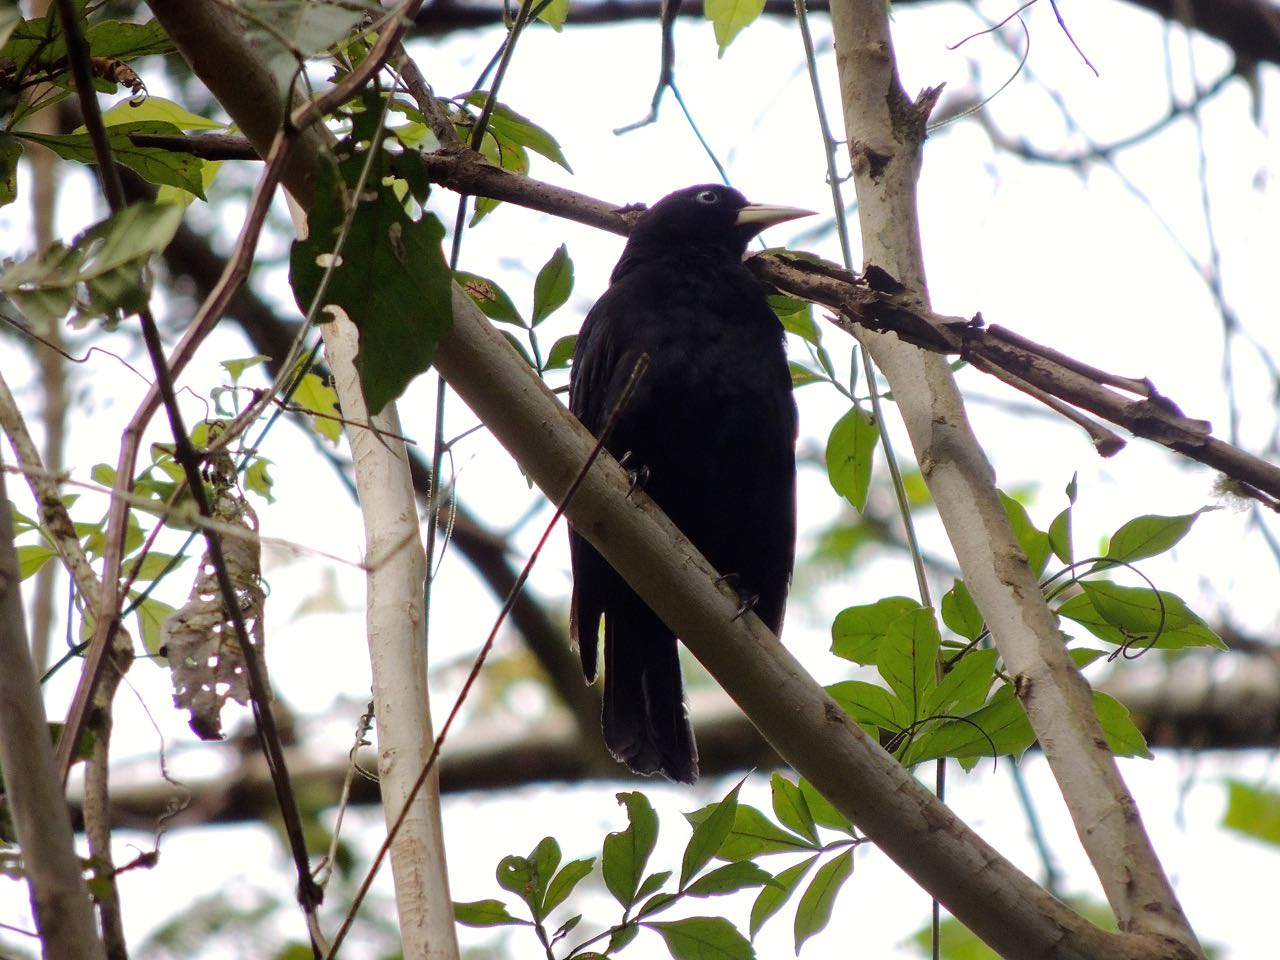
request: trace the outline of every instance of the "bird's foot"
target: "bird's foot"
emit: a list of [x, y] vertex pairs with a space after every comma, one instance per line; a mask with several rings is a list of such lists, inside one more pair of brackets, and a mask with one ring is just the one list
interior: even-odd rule
[[739, 598], [739, 605], [730, 622], [737, 620], [750, 610], [754, 609], [759, 600], [759, 596], [744, 588], [740, 584], [740, 576], [736, 573], [730, 573], [719, 576], [716, 580], [717, 584], [724, 583], [731, 587]]
[[629, 465], [632, 455], [632, 451], [628, 451], [619, 459], [619, 464], [625, 469], [629, 483], [628, 493], [625, 498], [630, 499], [637, 489], [643, 489], [648, 483], [650, 476], [650, 469], [646, 464], [634, 468]]

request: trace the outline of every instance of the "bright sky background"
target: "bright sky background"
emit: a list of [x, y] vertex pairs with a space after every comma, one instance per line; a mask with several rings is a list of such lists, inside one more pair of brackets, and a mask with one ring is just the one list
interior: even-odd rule
[[[931, 295], [939, 312], [983, 316], [1105, 369], [1150, 378], [1188, 414], [1227, 428], [1219, 319], [1205, 283], [1178, 245], [1204, 263], [1208, 252], [1192, 125], [1183, 121], [1121, 157], [1120, 167], [1147, 195], [1159, 218], [1105, 168], [1083, 175], [998, 154], [976, 122], [967, 119], [938, 132], [928, 143], [920, 197]], [[261, 451], [275, 462], [277, 505], [258, 505], [265, 534], [303, 545], [302, 556], [267, 550], [269, 659], [277, 692], [301, 713], [321, 712], [326, 756], [344, 754], [368, 689], [359, 571], [306, 554], [307, 550], [358, 560], [363, 539], [357, 511], [298, 429], [282, 425]], [[645, 114], [657, 69], [658, 27], [533, 30], [524, 37], [500, 99], [556, 134], [576, 175], [535, 159], [533, 175], [620, 203], [655, 200], [671, 189], [716, 177], [670, 97], [656, 125], [619, 138], [609, 131]], [[798, 33], [787, 23], [758, 22], [717, 61], [710, 26], [679, 24], [677, 82], [706, 137], [725, 161], [735, 184], [754, 200], [829, 209], [823, 163]], [[1122, 766], [1194, 927], [1224, 960], [1253, 960], [1274, 944], [1271, 919], [1278, 854], [1218, 829], [1225, 775], [1276, 785], [1280, 776], [1270, 755], [1223, 754], [1184, 759], [1162, 752], [1154, 762], [1126, 761]], [[960, 373], [973, 421], [1006, 489], [1033, 489], [1032, 516], [1043, 528], [1064, 504], [1061, 490], [1078, 470], [1077, 543], [1092, 544], [1140, 513], [1186, 514], [1214, 500], [1212, 474], [1138, 440], [1110, 462], [1098, 459], [1081, 432], [1052, 418], [1000, 409], [1023, 399], [979, 372]], [[1180, 97], [1216, 78], [1230, 63], [1216, 46], [1173, 33], [1166, 66], [1160, 22], [1120, 3], [1066, 9], [1071, 30], [1102, 76], [1089, 73], [1043, 4], [1029, 11], [1030, 71], [1064, 98], [1078, 125], [1102, 143], [1146, 126], [1167, 112], [1169, 72]], [[1248, 333], [1276, 354], [1274, 267], [1278, 254], [1276, 75], [1264, 69], [1256, 127], [1248, 89], [1238, 80], [1204, 110], [1208, 182], [1227, 298]], [[455, 900], [500, 896], [492, 871], [502, 854], [528, 851], [546, 833], [559, 837], [566, 859], [597, 853], [602, 834], [625, 824], [610, 787], [543, 785], [504, 796], [449, 797], [444, 811]], [[205, 891], [265, 888], [287, 898], [292, 881], [280, 847], [263, 830], [245, 827], [176, 832], [164, 838], [159, 869], [122, 876], [126, 923], [133, 942]], [[1210, 622], [1222, 617], [1265, 637], [1274, 633], [1276, 564], [1244, 513], [1230, 507], [1204, 516], [1172, 557], [1143, 565], [1160, 586], [1180, 593]], [[498, 279], [521, 308], [528, 305], [536, 270], [562, 241], [575, 261], [577, 285], [568, 306], [545, 324], [544, 345], [575, 328], [605, 283], [621, 239], [505, 206], [464, 240], [462, 267]], [[895, 41], [907, 91], [947, 82], [948, 97], [992, 93], [1017, 63], [990, 37], [945, 49], [981, 26], [962, 5], [911, 5], [895, 10]], [[836, 921], [806, 949], [809, 957], [856, 948], [858, 957], [910, 958], [900, 945], [927, 917], [927, 898], [877, 851], [866, 849], [836, 908]], [[173, 774], [194, 779], [230, 769], [229, 747], [195, 745], [182, 717], [169, 709], [169, 677], [143, 661], [117, 699], [116, 743], [121, 783], [157, 777], [158, 724]], [[882, 553], [846, 578], [799, 571], [786, 642], [825, 683], [847, 677], [846, 665], [827, 654], [829, 622], [845, 606], [915, 589], [905, 560]], [[79, 480], [98, 462], [115, 462], [119, 429], [141, 397], [144, 384], [114, 361], [96, 354], [78, 375], [68, 458]], [[516, 523], [541, 500], [498, 446], [478, 433], [458, 446], [456, 466], [462, 499], [497, 530]], [[1005, 768], [950, 776], [949, 800], [967, 821], [1034, 875], [1038, 868]], [[440, 575], [434, 595], [432, 657], [436, 663], [469, 657], [489, 630], [496, 605], [455, 556]], [[1053, 151], [1063, 139], [1063, 117], [1043, 90], [1022, 78], [997, 97], [991, 113], [1002, 131]], [[499, 41], [489, 30], [414, 46], [418, 63], [440, 94], [464, 93]], [[1042, 759], [1032, 756], [1023, 765], [1072, 892], [1097, 891]], [[708, 780], [692, 789], [646, 784], [664, 823], [654, 870], [677, 863], [688, 831], [678, 814], [720, 798], [732, 784]], [[1275, 409], [1265, 372], [1248, 350], [1236, 357], [1243, 446], [1258, 449], [1272, 430]], [[842, 503], [812, 466], [801, 473], [801, 557]], [[203, 397], [223, 379], [217, 361], [253, 353], [230, 329], [212, 338], [183, 381]], [[88, 179], [77, 172], [64, 181], [58, 229], [68, 239], [103, 209]], [[832, 389], [800, 390], [803, 445], [819, 444], [845, 407]], [[564, 535], [556, 535], [534, 574], [533, 588], [559, 605], [569, 589]], [[291, 310], [283, 263], [287, 237], [265, 238], [256, 289]], [[431, 436], [434, 383], [423, 377], [400, 404], [405, 430], [425, 444]], [[783, 911], [756, 941], [760, 956], [790, 955], [790, 910]], [[25, 249], [31, 235], [24, 195], [0, 214], [0, 233]], [[30, 928], [23, 887], [0, 881], [0, 920]], [[221, 204], [217, 226], [197, 203], [190, 220], [216, 232], [224, 250], [243, 207]], [[30, 377], [28, 355], [5, 341], [0, 359], [16, 390]], [[508, 719], [538, 712], [543, 695], [525, 686], [510, 693]], [[296, 612], [331, 581], [345, 609], [307, 615]], [[437, 683], [435, 711], [442, 717], [462, 679], [455, 669]], [[49, 688], [52, 712], [64, 711], [74, 677], [64, 671]], [[604, 924], [617, 917], [599, 886], [583, 906]], [[513, 539], [530, 549], [549, 516], [543, 508]], [[698, 904], [745, 923], [749, 900]], [[839, 248], [830, 234], [796, 243], [838, 261]], [[447, 411], [450, 435], [471, 426], [470, 413], [455, 399]], [[821, 57], [829, 105], [839, 104], [829, 43]], [[120, 861], [150, 846], [150, 837], [121, 833]], [[920, 528], [930, 548], [946, 552], [936, 520], [924, 513]], [[666, 956], [655, 937], [627, 951], [634, 958]], [[831, 329], [826, 340], [838, 362], [847, 363], [847, 340]], [[802, 223], [767, 235], [778, 246], [810, 228]], [[36, 421], [36, 394], [29, 381], [18, 400]], [[743, 796], [768, 808], [763, 776]], [[494, 943], [494, 933], [462, 931], [465, 944]], [[291, 912], [280, 928], [301, 939], [301, 918]], [[450, 196], [439, 191], [441, 218], [452, 223]], [[164, 599], [181, 603], [183, 571]], [[381, 812], [367, 809], [354, 822], [379, 825]], [[26, 511], [27, 493], [10, 479], [10, 492]], [[526, 955], [534, 943], [514, 939], [510, 955]], [[990, 3], [982, 8], [998, 19], [1013, 5]], [[101, 344], [130, 350], [119, 334]], [[205, 411], [187, 397], [190, 420]], [[815, 17], [820, 44], [829, 28]]]

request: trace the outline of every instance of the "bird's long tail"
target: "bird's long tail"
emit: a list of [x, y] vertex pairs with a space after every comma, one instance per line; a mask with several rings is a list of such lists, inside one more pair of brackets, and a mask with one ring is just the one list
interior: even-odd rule
[[605, 616], [605, 668], [602, 723], [605, 742], [612, 754], [638, 774], [660, 773], [674, 781], [693, 783], [698, 775], [697, 752], [684, 701], [682, 677], [675, 636], [646, 606], [639, 605], [623, 615]]

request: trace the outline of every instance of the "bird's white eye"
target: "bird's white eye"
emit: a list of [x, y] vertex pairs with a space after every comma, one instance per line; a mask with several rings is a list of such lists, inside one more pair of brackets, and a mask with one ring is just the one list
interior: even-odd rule
[[709, 204], [717, 203], [719, 199], [719, 195], [715, 190], [708, 189], [699, 192], [695, 195], [695, 199], [700, 203]]

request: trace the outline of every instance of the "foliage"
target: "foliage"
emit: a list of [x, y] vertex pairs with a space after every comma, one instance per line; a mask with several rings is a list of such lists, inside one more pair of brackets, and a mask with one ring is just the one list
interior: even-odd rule
[[[562, 959], [617, 955], [644, 930], [657, 934], [675, 960], [702, 958], [745, 960], [756, 956], [750, 940], [803, 887], [793, 917], [793, 936], [797, 954], [805, 942], [828, 925], [836, 897], [852, 873], [854, 849], [862, 842], [847, 821], [805, 781], [794, 782], [775, 772], [771, 779], [774, 820], [758, 809], [739, 802], [742, 780], [721, 800], [685, 815], [692, 828], [678, 871], [648, 869], [659, 831], [658, 817], [645, 795], [636, 791], [616, 795], [627, 812], [628, 828], [605, 836], [600, 857], [577, 859], [561, 867], [560, 845], [552, 837], [544, 838], [528, 856], [508, 855], [497, 866], [497, 885], [520, 898], [531, 919], [514, 917], [500, 899], [454, 904], [457, 921], [470, 926], [530, 926], [548, 957]], [[580, 882], [592, 874], [598, 860], [602, 882], [622, 911], [619, 921], [568, 946], [567, 938], [584, 920], [581, 912], [560, 921], [553, 931], [548, 920], [553, 910], [563, 905]], [[725, 917], [695, 916], [663, 921], [651, 919], [676, 905], [748, 890], [757, 890], [747, 937]], [[802, 859], [774, 873], [756, 861], [779, 853]], [[820, 833], [831, 830], [841, 836], [824, 841]]]

